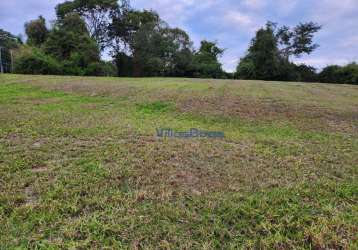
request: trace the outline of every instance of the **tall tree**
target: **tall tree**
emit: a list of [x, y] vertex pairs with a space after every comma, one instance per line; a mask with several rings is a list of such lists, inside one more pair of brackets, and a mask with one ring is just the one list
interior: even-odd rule
[[44, 45], [44, 49], [46, 53], [53, 56], [60, 61], [71, 62], [68, 68], [75, 67], [84, 68], [93, 62], [98, 62], [100, 59], [99, 50], [95, 41], [91, 38], [84, 22], [77, 13], [67, 14], [63, 19], [58, 20], [53, 29], [49, 34], [47, 41]]
[[[111, 52], [115, 60], [120, 75], [131, 73], [132, 74], [138, 76], [142, 75], [145, 67], [146, 75], [156, 75], [160, 74], [158, 71], [158, 65], [162, 62], [156, 57], [158, 48], [152, 43], [160, 36], [159, 31], [164, 24], [160, 19], [158, 14], [152, 11], [143, 10], [145, 11], [128, 10], [128, 11], [114, 15], [109, 31], [111, 42], [112, 40], [112, 48]], [[124, 63], [132, 64], [129, 66], [124, 65]], [[156, 72], [152, 71], [155, 66]]]
[[193, 61], [194, 57], [193, 43], [190, 39], [189, 35], [184, 31], [178, 28], [167, 28], [163, 30], [163, 37], [168, 40], [168, 49], [166, 55], [167, 59], [166, 68], [166, 75], [171, 76], [192, 76], [194, 69], [194, 63]]
[[21, 38], [12, 34], [11, 33], [6, 31], [2, 29], [0, 29], [0, 47], [2, 47], [8, 49], [13, 49], [18, 47], [18, 46], [22, 44]]
[[133, 52], [134, 74], [136, 76], [163, 76], [165, 71], [165, 64], [164, 51], [163, 49], [166, 45], [166, 41], [162, 39], [160, 27], [154, 23], [147, 23], [140, 28], [136, 33], [133, 39], [131, 46]]
[[145, 10], [141, 11], [133, 10], [126, 10], [128, 11], [118, 12], [112, 16], [112, 22], [109, 29], [109, 35], [112, 42], [112, 54], [114, 55], [125, 52], [132, 53], [133, 51], [134, 38], [137, 32], [144, 26], [148, 24], [154, 24], [150, 26], [157, 26], [161, 25], [161, 20], [159, 16], [156, 12], [152, 11]]
[[49, 31], [46, 26], [46, 20], [41, 16], [39, 16], [39, 18], [35, 20], [25, 23], [25, 31], [28, 38], [27, 43], [30, 45], [38, 47], [40, 46], [46, 41]]
[[240, 60], [240, 62], [237, 68], [236, 77], [244, 79], [278, 80], [301, 79], [298, 75], [304, 72], [299, 72], [301, 68], [297, 68], [294, 64], [289, 61], [291, 55], [298, 57], [304, 53], [309, 54], [313, 52], [319, 45], [313, 43], [314, 34], [321, 29], [321, 26], [311, 22], [297, 25], [294, 29], [284, 26], [280, 28], [277, 28], [277, 24], [271, 22], [267, 22], [266, 26], [260, 29], [256, 32], [256, 36], [252, 40], [246, 56]]
[[223, 54], [224, 50], [224, 49], [219, 48], [216, 43], [217, 42], [212, 42], [204, 40], [205, 41], [201, 41], [201, 45], [198, 52], [196, 52], [194, 58], [194, 62], [196, 69], [196, 76], [199, 77], [222, 78], [224, 72], [223, 72], [221, 63], [219, 61], [219, 57]]
[[[188, 34], [182, 30], [177, 28], [170, 28], [167, 23], [160, 19], [159, 15], [155, 12], [146, 10], [140, 11], [131, 10], [124, 14], [114, 19], [111, 28], [111, 34], [115, 43], [113, 47], [113, 54], [121, 75], [131, 73], [136, 76], [177, 76], [192, 75], [192, 64], [193, 54], [192, 43]], [[125, 64], [131, 64], [131, 67], [126, 66]]]
[[61, 4], [57, 5], [56, 10], [57, 15], [60, 20], [70, 13], [78, 13], [85, 21], [89, 32], [92, 38], [95, 39], [100, 49], [103, 50], [107, 46], [108, 40], [108, 32], [112, 19], [112, 17], [117, 15], [125, 9], [129, 8], [129, 0], [122, 0], [118, 2], [117, 0], [74, 0], [72, 1], [67, 1]]
[[250, 63], [253, 67], [253, 74], [257, 79], [268, 80], [274, 80], [278, 72], [279, 59], [278, 54], [277, 40], [275, 37], [274, 32], [274, 28], [271, 23], [268, 23], [265, 28], [262, 28], [257, 31], [255, 37], [252, 41], [246, 57], [243, 61], [245, 63]]

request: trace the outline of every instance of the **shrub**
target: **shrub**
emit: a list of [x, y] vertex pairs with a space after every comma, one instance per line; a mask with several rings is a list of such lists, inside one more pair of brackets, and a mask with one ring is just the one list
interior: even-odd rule
[[351, 84], [358, 84], [358, 64], [354, 63], [352, 63], [345, 66], [338, 66], [336, 65], [328, 66], [322, 70], [322, 71], [319, 75], [319, 81], [321, 82], [330, 83]]
[[30, 47], [26, 46], [22, 46], [21, 48], [16, 51], [15, 55], [14, 72], [24, 74], [42, 74], [46, 75], [51, 74], [62, 74], [62, 69], [61, 64], [52, 57], [43, 53], [40, 49]]
[[116, 76], [117, 74], [117, 70], [115, 66], [115, 65], [110, 62], [106, 62], [102, 61], [100, 62], [96, 62], [89, 64], [85, 71], [85, 75], [90, 76]]
[[296, 80], [303, 82], [316, 82], [318, 78], [316, 71], [316, 70], [314, 67], [308, 66], [304, 64], [302, 64], [295, 67], [295, 71], [296, 71], [298, 75], [298, 79]]
[[339, 71], [339, 77], [342, 83], [349, 84], [358, 84], [358, 64], [354, 63], [351, 63], [346, 66], [342, 67]]
[[85, 74], [85, 69], [77, 65], [74, 61], [68, 60], [67, 60], [63, 62], [63, 74], [65, 75], [80, 76], [84, 76]]
[[329, 83], [338, 83], [339, 81], [338, 74], [340, 67], [341, 66], [335, 65], [331, 65], [324, 68], [319, 75], [319, 78], [320, 82]]
[[235, 77], [239, 79], [256, 79], [255, 67], [253, 63], [253, 61], [248, 58], [242, 58], [236, 70], [236, 72]]

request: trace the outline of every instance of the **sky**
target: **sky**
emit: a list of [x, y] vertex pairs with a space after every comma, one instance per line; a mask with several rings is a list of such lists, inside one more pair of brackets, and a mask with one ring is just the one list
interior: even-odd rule
[[[218, 42], [219, 47], [224, 48], [226, 53], [220, 59], [225, 70], [234, 71], [240, 58], [244, 56], [256, 30], [264, 25], [268, 21], [276, 22], [280, 25], [294, 26], [301, 22], [313, 21], [323, 26], [322, 30], [315, 36], [315, 40], [320, 46], [315, 52], [310, 55], [299, 58], [294, 58], [295, 62], [309, 64], [319, 69], [330, 64], [337, 64], [342, 65], [358, 60], [358, 0], [236, 0], [131, 0], [131, 6], [137, 9], [151, 9], [157, 11], [160, 15], [170, 26], [181, 28], [188, 32], [196, 48], [200, 45], [200, 41], [204, 39]], [[52, 21], [55, 17], [54, 7], [64, 0], [0, 0], [0, 27], [16, 35], [24, 33], [24, 23], [41, 15]]]

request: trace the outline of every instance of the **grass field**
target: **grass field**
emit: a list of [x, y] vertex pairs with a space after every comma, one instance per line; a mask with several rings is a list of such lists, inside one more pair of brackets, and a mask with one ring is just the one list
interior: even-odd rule
[[[0, 75], [0, 249], [239, 249], [358, 249], [358, 86], [319, 84], [166, 78], [96, 78], [6, 75]], [[198, 129], [225, 132], [225, 139], [188, 139], [156, 138], [156, 128], [170, 128], [178, 130]]]

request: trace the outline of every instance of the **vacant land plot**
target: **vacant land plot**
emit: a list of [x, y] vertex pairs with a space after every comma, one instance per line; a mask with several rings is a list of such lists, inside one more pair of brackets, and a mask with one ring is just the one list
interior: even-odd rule
[[[225, 248], [284, 249], [353, 249], [358, 247], [358, 86], [248, 81], [200, 80], [167, 78], [95, 78], [40, 76], [0, 75], [0, 249], [26, 248], [41, 249], [121, 249], [221, 249]], [[193, 128], [225, 132], [225, 139], [180, 139], [156, 137], [156, 128], [170, 128], [182, 131]]]

